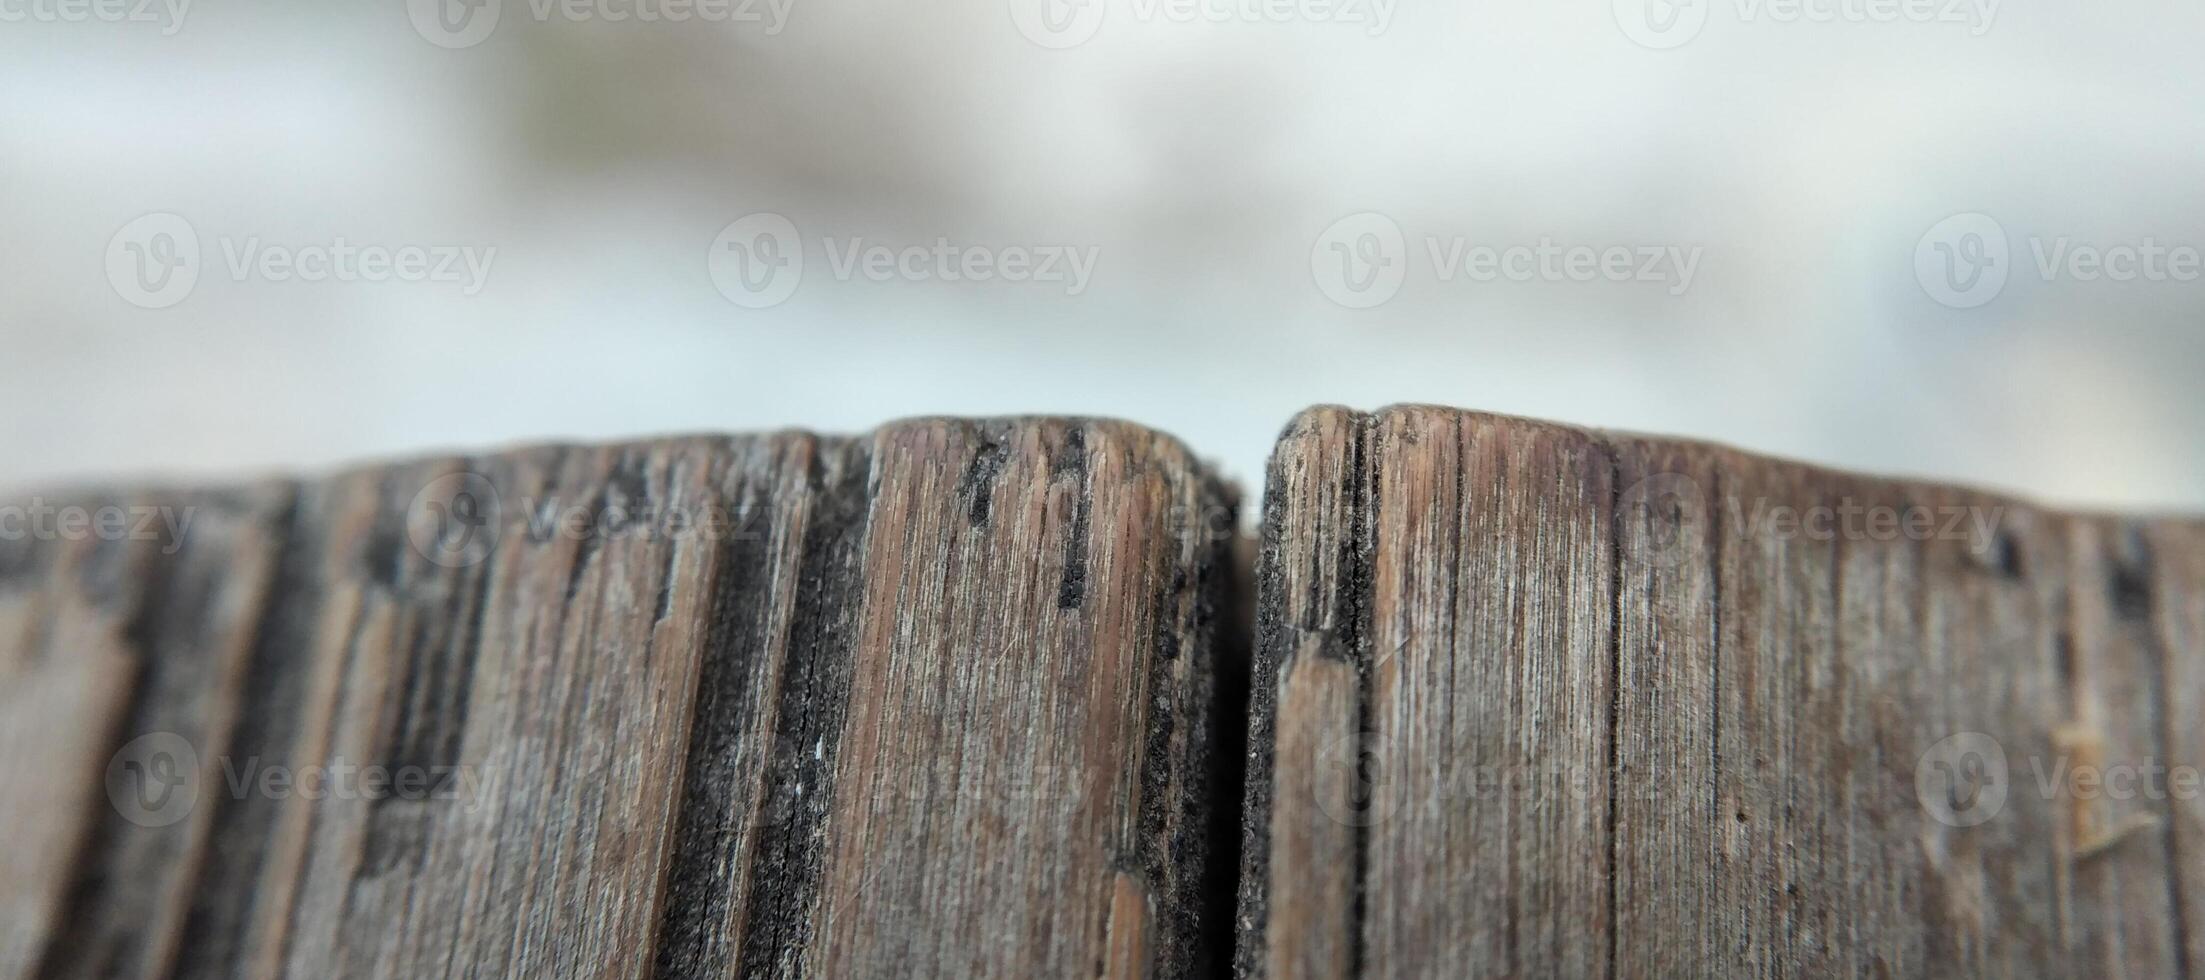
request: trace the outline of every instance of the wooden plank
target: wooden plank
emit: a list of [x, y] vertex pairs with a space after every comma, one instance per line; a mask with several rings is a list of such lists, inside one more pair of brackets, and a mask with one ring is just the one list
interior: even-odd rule
[[[196, 876], [208, 860], [211, 807], [203, 804], [221, 775], [217, 752], [240, 715], [239, 686], [253, 627], [263, 606], [274, 557], [271, 529], [289, 493], [285, 487], [268, 486], [227, 494], [109, 495], [15, 504], [34, 521], [47, 509], [46, 534], [33, 527], [9, 544], [0, 602], [0, 757], [0, 811], [14, 834], [0, 887], [10, 908], [0, 938], [0, 976], [134, 976], [166, 973], [176, 957]], [[100, 516], [116, 511], [125, 517], [100, 529]], [[70, 514], [94, 519], [71, 528]]]
[[1369, 484], [1360, 461], [1368, 424], [1346, 411], [1311, 410], [1289, 425], [1270, 463], [1264, 507], [1258, 599], [1262, 652], [1252, 666], [1237, 969], [1242, 975], [1313, 978], [1346, 976], [1354, 969], [1358, 938], [1342, 924], [1354, 922], [1360, 899], [1361, 830], [1373, 817], [1364, 733], [1362, 675], [1368, 664], [1367, 619], [1354, 600], [1367, 589], [1367, 538], [1363, 532]]
[[[1596, 974], [1606, 971], [1610, 661], [1612, 466], [1603, 447], [1580, 434], [1418, 407], [1379, 412], [1366, 458], [1375, 471], [1371, 576], [1371, 727], [1375, 793], [1393, 813], [1368, 827], [1363, 973], [1370, 976]], [[1508, 533], [1519, 526], [1539, 528], [1533, 536]]]
[[[2193, 693], [2205, 689], [2205, 527], [2172, 519], [2142, 522], [2140, 538], [2150, 557], [2149, 591], [2156, 632], [2158, 705], [2164, 765], [2205, 767], [2205, 701]], [[2168, 776], [2164, 843], [2170, 871], [2170, 903], [2177, 912], [2178, 953], [2185, 970], [2205, 969], [2205, 800], [2197, 784], [2177, 769]]]
[[[2182, 971], [2178, 888], [2170, 878], [2169, 801], [2127, 796], [2140, 787], [2122, 784], [2121, 771], [2141, 768], [2165, 754], [2158, 683], [2163, 671], [2153, 622], [2150, 556], [2139, 532], [2119, 520], [2080, 517], [2068, 522], [2067, 610], [2059, 650], [2066, 705], [2053, 735], [2054, 761], [2070, 764], [2075, 774], [2061, 794], [2065, 812], [2055, 856], [2069, 882], [2063, 922], [2072, 971], [2108, 976], [2173, 977]], [[2088, 779], [2091, 769], [2104, 769], [2102, 779]], [[2195, 698], [2195, 692], [2176, 692], [2171, 696]]]
[[[1377, 801], [1332, 852], [1359, 855], [1347, 888], [1327, 852], [1275, 847], [1243, 879], [1243, 975], [2186, 975], [2193, 962], [2201, 695], [2196, 521], [2131, 522], [2060, 513], [1973, 491], [1850, 475], [1698, 445], [1414, 406], [1365, 415], [1329, 408], [1306, 413], [1278, 446], [1273, 481], [1346, 468], [1363, 473], [1361, 510], [1274, 484], [1267, 519], [1296, 536], [1263, 553], [1248, 821], [1253, 829], [1296, 825], [1335, 794], [1294, 733], [1343, 727], [1337, 702], [1299, 694], [1292, 681], [1305, 644], [1288, 599], [1310, 593], [1370, 619], [1350, 662], [1367, 665], [1362, 758]], [[1314, 914], [1263, 897], [1301, 893], [1355, 895]], [[1309, 555], [1366, 556], [1345, 583]]]
[[877, 471], [845, 731], [839, 750], [816, 929], [806, 962], [813, 975], [1057, 976], [1093, 970], [1105, 976], [1180, 975], [1202, 967], [1200, 868], [1211, 833], [1205, 799], [1215, 712], [1214, 653], [1201, 631], [1213, 620], [1221, 577], [1203, 571], [1205, 551], [1222, 562], [1222, 545], [1174, 532], [1174, 517], [1219, 505], [1222, 489], [1188, 477], [1194, 465], [1181, 446], [1127, 426], [1095, 425], [933, 426], [889, 430], [874, 439]]
[[729, 471], [732, 541], [719, 557], [710, 638], [689, 755], [690, 770], [705, 777], [688, 779], [657, 958], [658, 973], [667, 976], [788, 975], [813, 936], [810, 924], [820, 876], [819, 846], [847, 699], [849, 663], [866, 531], [870, 445], [861, 442], [799, 438], [749, 448]]
[[1617, 632], [1616, 713], [1613, 727], [1615, 819], [1608, 862], [1614, 871], [1617, 974], [1626, 963], [1650, 976], [1690, 977], [1719, 940], [1728, 942], [1734, 909], [1721, 906], [1712, 876], [1727, 815], [1720, 812], [1716, 712], [1712, 698], [1720, 608], [1717, 550], [1721, 545], [1721, 511], [1707, 506], [1719, 491], [1717, 460], [1697, 447], [1668, 445], [1654, 440], [1618, 439], [1616, 486], [1617, 621], [1639, 624], [1638, 629]]
[[[366, 551], [389, 575], [342, 611], [352, 626], [323, 651], [345, 661], [329, 716], [328, 757], [413, 779], [412, 789], [331, 797], [316, 809], [293, 909], [288, 972], [302, 974], [334, 965], [348, 975], [639, 974], [649, 965], [700, 660], [706, 550], [662, 534], [652, 515], [694, 512], [708, 502], [713, 456], [703, 443], [524, 452], [459, 466], [434, 464], [384, 473]], [[424, 546], [418, 519], [452, 487], [477, 478], [496, 488], [495, 534], [480, 562]], [[575, 531], [532, 532], [528, 521], [549, 513]], [[376, 555], [391, 534], [406, 534], [409, 547]]]
[[[149, 537], [85, 529], [0, 534], [0, 810], [21, 843], [0, 860], [0, 976], [1190, 975], [1221, 969], [1229, 940], [1242, 976], [1665, 975], [2187, 976], [2199, 956], [2205, 738], [2205, 523], [2063, 513], [1964, 489], [1855, 476], [1698, 445], [1425, 407], [1371, 413], [1316, 408], [1290, 424], [1271, 463], [1254, 612], [1241, 611], [1229, 532], [1235, 499], [1174, 441], [1126, 424], [1076, 420], [914, 421], [849, 440], [794, 434], [536, 449], [361, 469], [320, 480], [207, 493], [95, 493], [58, 506], [148, 517]], [[1255, 617], [1253, 665], [1235, 647], [1240, 615]]]
[[[1035, 975], [1097, 968], [1114, 975], [1188, 976], [1222, 955], [1231, 884], [1209, 855], [1237, 801], [1237, 756], [1219, 756], [1223, 617], [1234, 588], [1228, 547], [1233, 497], [1175, 442], [1122, 423], [1030, 419], [904, 422], [849, 441], [798, 434], [546, 448], [362, 469], [303, 484], [216, 496], [173, 554], [135, 543], [0, 542], [0, 745], [24, 772], [0, 785], [0, 811], [38, 846], [0, 864], [8, 917], [0, 942], [0, 976], [248, 976]], [[130, 740], [160, 731], [190, 747], [196, 800], [174, 824], [141, 828], [107, 800], [102, 775]]]
[[[1885, 954], [1895, 968], [1945, 975], [2063, 975], [2072, 940], [2061, 924], [2066, 824], [2058, 798], [2038, 788], [2037, 771], [2057, 762], [2067, 669], [2062, 666], [2061, 612], [2068, 602], [2066, 517], [2009, 500], [1947, 487], [1894, 486], [1905, 516], [1929, 513], [1941, 531], [1912, 543], [1919, 571], [1908, 584], [1919, 597], [1917, 670], [1881, 693], [1905, 713], [1885, 723], [1908, 736], [1883, 747], [1895, 769], [1910, 760], [1919, 810], [1892, 807], [1897, 829], [1918, 836], [1917, 854], [1889, 855], [1918, 887], [1902, 910], [1920, 916], [1911, 932], [1902, 918], [1885, 932], [1905, 939], [1904, 947]], [[1979, 528], [1956, 535], [1941, 530], [1956, 517]]]

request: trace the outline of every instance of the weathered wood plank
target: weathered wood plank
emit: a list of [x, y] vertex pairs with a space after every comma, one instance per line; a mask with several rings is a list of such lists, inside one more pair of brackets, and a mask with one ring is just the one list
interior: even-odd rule
[[[2160, 669], [2157, 679], [2164, 760], [2169, 764], [2196, 764], [2205, 759], [2205, 700], [2194, 696], [2205, 684], [2205, 610], [2205, 527], [2174, 520], [2145, 522], [2141, 539], [2150, 556], [2150, 591]], [[2181, 784], [2170, 777], [2167, 823], [2162, 831], [2170, 870], [2170, 902], [2176, 910], [2181, 961], [2189, 971], [2205, 970], [2205, 801], [2198, 792], [2181, 793]]]
[[1615, 954], [1630, 951], [1632, 966], [1650, 976], [1688, 977], [1721, 936], [1727, 943], [1732, 929], [1710, 873], [1727, 816], [1720, 814], [1718, 729], [1713, 693], [1720, 618], [1719, 575], [1720, 511], [1707, 508], [1708, 493], [1718, 490], [1716, 461], [1695, 447], [1619, 438], [1615, 447], [1617, 594], [1615, 621], [1639, 624], [1638, 629], [1617, 632], [1616, 712], [1612, 731], [1615, 816], [1609, 861], [1614, 873]]
[[[1365, 415], [1329, 408], [1305, 413], [1276, 450], [1267, 519], [1293, 536], [1263, 553], [1248, 798], [1251, 851], [1259, 829], [1301, 825], [1332, 806], [1321, 759], [1297, 747], [1294, 733], [1343, 728], [1342, 707], [1294, 689], [1306, 645], [1288, 611], [1302, 594], [1370, 618], [1347, 655], [1367, 680], [1355, 751], [1374, 802], [1324, 832], [1346, 839], [1327, 852], [1276, 847], [1246, 865], [1240, 963], [1243, 975], [1830, 975], [2183, 976], [2193, 966], [2201, 694], [2197, 521], [2132, 522], [2060, 513], [1973, 491], [1855, 476], [1698, 445], [1414, 406]], [[1331, 485], [1362, 489], [1348, 506], [1294, 488], [1341, 469]], [[1307, 556], [1364, 556], [1346, 583]], [[1278, 896], [1345, 894], [1346, 903], [1284, 905]], [[1350, 886], [1335, 886], [1336, 853], [1357, 854]]]
[[[701, 442], [531, 452], [459, 465], [433, 464], [386, 473], [365, 551], [387, 577], [341, 611], [352, 626], [325, 653], [345, 660], [330, 722], [329, 756], [413, 780], [388, 792], [331, 797], [317, 806], [292, 919], [289, 972], [302, 975], [334, 963], [347, 975], [639, 974], [649, 965], [699, 665], [707, 551], [662, 534], [651, 514], [695, 512], [708, 502], [715, 454]], [[485, 555], [424, 545], [423, 520], [447, 502], [443, 490], [476, 478], [496, 488], [495, 526], [478, 529]], [[529, 519], [581, 508], [574, 532], [534, 533]], [[407, 548], [381, 545], [392, 534], [407, 536]]]
[[[1364, 973], [1371, 976], [1597, 974], [1606, 970], [1606, 943], [1583, 941], [1607, 931], [1607, 727], [1610, 710], [1610, 462], [1602, 446], [1580, 434], [1427, 409], [1403, 408], [1377, 414], [1366, 456], [1377, 472], [1372, 510], [1370, 739], [1376, 799], [1393, 812], [1368, 828], [1367, 877]], [[1455, 860], [1433, 861], [1434, 845]]]
[[[252, 631], [263, 606], [275, 554], [271, 530], [289, 493], [285, 487], [263, 487], [231, 494], [114, 496], [20, 505], [27, 512], [50, 507], [49, 531], [10, 542], [9, 572], [0, 583], [0, 671], [8, 675], [0, 697], [0, 812], [20, 837], [10, 843], [4, 883], [9, 924], [0, 937], [0, 976], [129, 976], [165, 973], [175, 961], [196, 876], [210, 859], [211, 808], [201, 805], [221, 779], [220, 759], [203, 747], [223, 742], [244, 712], [239, 691]], [[100, 517], [118, 511], [125, 519], [99, 531], [93, 523], [70, 530], [67, 514]]]
[[[2064, 832], [2056, 832], [2055, 857], [2071, 881], [2065, 922], [2073, 973], [2174, 977], [2185, 967], [2178, 956], [2180, 922], [2165, 827], [2173, 816], [2164, 800], [2121, 798], [2139, 786], [2121, 787], [2115, 771], [2165, 757], [2158, 682], [2163, 670], [2153, 627], [2149, 556], [2139, 533], [2117, 520], [2081, 518], [2068, 522], [2067, 610], [2058, 660], [2066, 701], [2047, 766], [2065, 761], [2082, 780], [2093, 767], [2107, 770], [2099, 786], [2070, 780], [2062, 801]], [[2173, 696], [2195, 699], [2197, 692], [2173, 692]]]
[[719, 557], [710, 635], [689, 758], [690, 771], [706, 776], [688, 779], [656, 962], [663, 976], [790, 975], [811, 939], [821, 864], [819, 850], [849, 686], [849, 638], [854, 634], [866, 531], [870, 445], [860, 442], [799, 437], [750, 448], [730, 470], [731, 525], [739, 530]]
[[1308, 411], [1283, 434], [1267, 487], [1250, 687], [1234, 645], [1233, 497], [1174, 442], [1129, 425], [1071, 420], [901, 422], [856, 440], [787, 435], [542, 449], [394, 465], [225, 493], [92, 495], [79, 508], [189, 518], [167, 537], [61, 531], [0, 541], [0, 811], [21, 841], [0, 864], [0, 976], [1192, 975], [1220, 967], [1227, 939], [1243, 976], [2187, 975], [2199, 956], [2205, 738], [2205, 524], [2062, 513], [1975, 491], [1841, 474], [1712, 447], [1422, 407]]
[[[1239, 919], [1242, 938], [1235, 958], [1239, 973], [1301, 978], [1342, 976], [1353, 967], [1357, 937], [1339, 925], [1354, 921], [1359, 896], [1360, 833], [1372, 802], [1361, 742], [1366, 618], [1352, 600], [1363, 592], [1368, 558], [1363, 527], [1369, 485], [1358, 459], [1365, 426], [1344, 412], [1315, 411], [1300, 416], [1283, 434], [1267, 476], [1260, 555], [1260, 647], [1272, 652], [1253, 663], [1250, 690], [1248, 757]], [[1284, 876], [1268, 873], [1272, 866], [1297, 870]]]
[[1173, 526], [1223, 499], [1218, 488], [1193, 479], [1184, 449], [1127, 426], [1093, 424], [892, 429], [874, 440], [877, 473], [845, 732], [839, 754], [810, 972], [822, 976], [894, 974], [1017, 976], [1181, 974], [1197, 966], [1201, 860], [1211, 833], [1203, 800], [1211, 773], [1215, 655], [1201, 634], [1215, 622], [1223, 547]]
[[[1232, 599], [1231, 494], [1173, 441], [1123, 423], [1039, 420], [904, 422], [852, 441], [797, 434], [544, 449], [362, 469], [302, 485], [214, 496], [173, 554], [133, 542], [0, 542], [0, 746], [30, 769], [0, 785], [0, 812], [39, 845], [6, 861], [0, 976], [373, 976], [1032, 975], [1077, 972], [1185, 977], [1223, 953], [1217, 896], [1231, 893], [1208, 853], [1237, 800], [1237, 758], [1219, 757], [1223, 613]], [[101, 786], [118, 747], [159, 732], [188, 749], [194, 800], [172, 825], [140, 826]]]

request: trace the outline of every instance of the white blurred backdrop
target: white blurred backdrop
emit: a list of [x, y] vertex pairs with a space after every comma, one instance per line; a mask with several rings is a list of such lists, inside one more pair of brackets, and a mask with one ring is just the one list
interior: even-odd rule
[[792, 426], [847, 433], [914, 413], [1119, 415], [1176, 433], [1252, 487], [1279, 426], [1303, 405], [1424, 401], [1711, 440], [1850, 468], [1977, 482], [2071, 505], [2205, 507], [2205, 281], [2205, 7], [2194, 3], [2055, 4], [1968, 0], [949, 0], [914, 5], [814, 0], [387, 0], [342, 4], [161, 0], [0, 0], [0, 486], [15, 491], [112, 478], [248, 475], [454, 447]]

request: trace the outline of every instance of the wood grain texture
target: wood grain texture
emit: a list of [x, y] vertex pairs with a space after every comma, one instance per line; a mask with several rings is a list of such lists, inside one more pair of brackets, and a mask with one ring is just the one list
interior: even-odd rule
[[[289, 493], [284, 487], [263, 487], [223, 495], [118, 494], [16, 505], [31, 516], [46, 508], [56, 532], [43, 540], [28, 532], [0, 546], [0, 673], [0, 812], [12, 832], [0, 884], [7, 910], [0, 937], [0, 975], [129, 976], [163, 971], [174, 961], [200, 870], [214, 861], [212, 808], [192, 805], [220, 776], [217, 758], [187, 747], [224, 742], [246, 713], [242, 688], [253, 629], [265, 605], [275, 554], [273, 527]], [[125, 514], [120, 537], [60, 533], [60, 511]], [[110, 796], [134, 775], [131, 765], [152, 765], [142, 784], [154, 806], [133, 795]], [[190, 518], [182, 535], [142, 523], [156, 514]]]
[[[178, 541], [0, 540], [0, 810], [22, 842], [0, 866], [0, 977], [75, 976], [1190, 976], [1223, 953], [1236, 837], [1220, 828], [1238, 809], [1238, 722], [1226, 714], [1239, 661], [1222, 630], [1235, 590], [1229, 543], [1234, 496], [1173, 441], [1121, 422], [1025, 419], [901, 422], [856, 440], [784, 435], [559, 447], [359, 469], [322, 480], [135, 503], [192, 508], [197, 518]], [[154, 762], [194, 796], [182, 806], [132, 807], [131, 797]]]
[[2205, 617], [2199, 522], [2067, 514], [1975, 491], [1843, 474], [1694, 443], [1601, 433], [1446, 409], [1404, 406], [1370, 414], [1315, 408], [1290, 425], [1272, 458], [1259, 582], [1238, 964], [1242, 976], [2186, 976], [2197, 967], [2201, 735]]
[[1078, 420], [910, 421], [850, 440], [799, 434], [560, 447], [427, 460], [207, 493], [92, 493], [0, 510], [0, 816], [15, 833], [0, 866], [0, 976], [1195, 976], [1234, 967], [1242, 976], [2189, 976], [2205, 953], [2198, 887], [2205, 884], [2205, 523], [2059, 512], [1972, 490], [1851, 475], [1705, 446], [1422, 406], [1366, 413], [1316, 408], [1289, 425], [1271, 462], [1252, 610], [1237, 583], [1234, 496], [1174, 441], [1128, 424]]

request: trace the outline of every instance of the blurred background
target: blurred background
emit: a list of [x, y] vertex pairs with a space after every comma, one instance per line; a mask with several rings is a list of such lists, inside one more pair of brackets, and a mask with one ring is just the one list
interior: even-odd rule
[[1085, 413], [1127, 417], [1177, 434], [1253, 488], [1280, 425], [1303, 405], [1425, 401], [1721, 442], [1851, 468], [1973, 482], [2078, 506], [2205, 508], [2205, 295], [2196, 252], [2205, 242], [2205, 7], [2193, 3], [2025, 4], [1983, 0], [1503, 0], [964, 0], [898, 5], [830, 0], [400, 0], [338, 4], [165, 0], [0, 0], [0, 488], [21, 491], [110, 478], [231, 476], [524, 441], [796, 426], [847, 433], [912, 414]]

